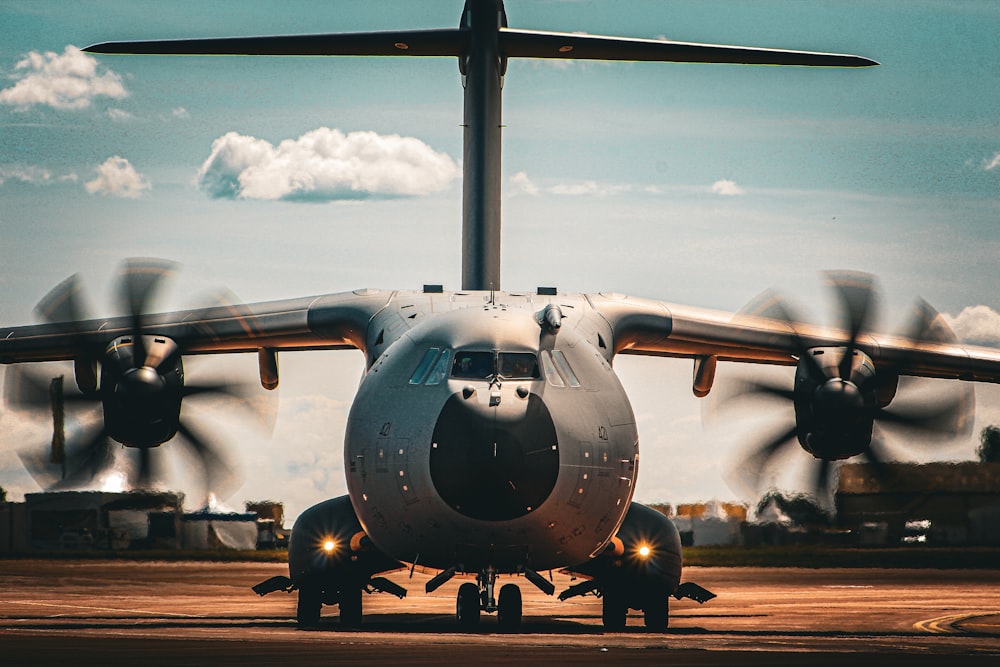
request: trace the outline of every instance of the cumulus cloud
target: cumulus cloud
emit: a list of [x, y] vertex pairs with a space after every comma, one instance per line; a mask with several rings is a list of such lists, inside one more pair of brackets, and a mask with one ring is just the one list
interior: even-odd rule
[[534, 196], [545, 194], [561, 196], [608, 196], [633, 191], [632, 187], [628, 185], [599, 183], [592, 180], [579, 182], [561, 183], [545, 187], [537, 186], [524, 171], [515, 174], [509, 180], [509, 191], [513, 194], [524, 194]]
[[434, 150], [418, 139], [363, 131], [345, 134], [339, 130], [324, 127], [309, 132], [296, 139], [285, 140], [276, 146], [265, 140], [230, 132], [214, 141], [210, 155], [200, 168], [197, 177], [198, 185], [213, 197], [273, 200], [304, 200], [323, 201], [372, 197], [419, 196], [442, 190], [460, 176], [460, 168], [449, 155]]
[[134, 167], [126, 159], [119, 156], [114, 156], [109, 158], [101, 165], [97, 169], [98, 176], [93, 180], [86, 183], [85, 188], [90, 194], [98, 194], [124, 198], [138, 198], [147, 190], [151, 189], [151, 185], [148, 179], [136, 171]]
[[967, 343], [988, 346], [1000, 346], [1000, 313], [985, 305], [978, 305], [964, 308], [957, 316], [942, 315], [955, 332], [959, 339]]
[[987, 160], [984, 167], [986, 171], [990, 171], [1000, 167], [1000, 152], [997, 152], [991, 159]]
[[102, 96], [120, 100], [128, 95], [119, 75], [99, 66], [97, 60], [69, 44], [62, 54], [51, 52], [40, 53], [33, 51], [16, 64], [13, 77], [16, 83], [11, 87], [0, 90], [0, 103], [24, 110], [35, 105], [50, 106], [57, 109], [79, 110], [88, 108], [94, 99]]
[[516, 193], [520, 193], [534, 196], [540, 194], [540, 189], [531, 180], [525, 172], [521, 171], [512, 176], [510, 180], [510, 186], [512, 191]]
[[715, 194], [723, 196], [737, 196], [745, 194], [745, 190], [735, 183], [735, 181], [723, 179], [712, 184], [711, 191]]

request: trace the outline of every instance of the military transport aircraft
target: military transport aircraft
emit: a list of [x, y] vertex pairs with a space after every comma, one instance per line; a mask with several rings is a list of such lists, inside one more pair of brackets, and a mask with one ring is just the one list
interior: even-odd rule
[[914, 416], [890, 408], [901, 376], [1000, 382], [1000, 351], [958, 346], [928, 306], [906, 336], [872, 333], [872, 277], [856, 273], [829, 274], [843, 311], [843, 327], [835, 329], [801, 325], [780, 300], [764, 301], [737, 315], [615, 294], [572, 294], [545, 287], [527, 292], [502, 291], [500, 276], [500, 157], [501, 87], [508, 59], [516, 57], [860, 67], [878, 64], [858, 56], [509, 29], [502, 0], [466, 0], [457, 29], [105, 43], [86, 48], [91, 53], [141, 54], [455, 56], [465, 90], [463, 260], [462, 289], [450, 292], [432, 284], [417, 292], [368, 289], [244, 305], [150, 314], [147, 300], [162, 278], [163, 265], [143, 260], [127, 264], [123, 282], [126, 316], [87, 320], [80, 315], [73, 282], [58, 287], [42, 302], [43, 324], [0, 328], [0, 361], [6, 365], [72, 359], [80, 397], [102, 404], [105, 437], [145, 452], [184, 437], [205, 448], [180, 419], [184, 397], [217, 388], [185, 386], [183, 356], [213, 353], [256, 352], [263, 387], [278, 386], [278, 354], [288, 350], [358, 349], [365, 355], [366, 371], [349, 415], [344, 452], [349, 495], [320, 503], [302, 513], [294, 525], [289, 552], [289, 575], [261, 583], [256, 591], [298, 590], [298, 623], [317, 624], [323, 604], [338, 605], [342, 623], [360, 623], [363, 592], [407, 593], [380, 574], [406, 567], [436, 571], [425, 587], [431, 592], [456, 575], [472, 575], [457, 591], [457, 619], [464, 628], [476, 625], [482, 612], [497, 613], [502, 627], [517, 628], [522, 616], [519, 576], [551, 595], [555, 586], [539, 572], [562, 568], [583, 578], [559, 596], [601, 595], [605, 628], [623, 628], [629, 609], [641, 610], [650, 629], [667, 627], [669, 597], [708, 600], [713, 594], [682, 579], [679, 533], [664, 515], [631, 501], [640, 460], [635, 415], [612, 365], [618, 354], [670, 356], [693, 360], [692, 391], [702, 397], [711, 390], [719, 360], [794, 366], [791, 386], [758, 385], [753, 390], [791, 400], [795, 425], [760, 448], [764, 457], [794, 441], [822, 463], [861, 455], [877, 462], [876, 421], [939, 431], [957, 422], [957, 407], [945, 401]]

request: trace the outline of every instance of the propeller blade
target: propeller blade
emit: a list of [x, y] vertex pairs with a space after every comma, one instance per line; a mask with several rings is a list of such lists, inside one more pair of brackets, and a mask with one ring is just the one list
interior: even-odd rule
[[757, 491], [762, 490], [765, 471], [769, 463], [787, 446], [796, 443], [797, 437], [797, 429], [794, 424], [789, 428], [774, 435], [755, 447], [751, 454], [744, 458], [738, 470], [741, 477], [747, 482], [749, 487]]
[[912, 432], [918, 432], [947, 436], [967, 436], [971, 431], [973, 419], [971, 417], [973, 406], [961, 398], [914, 406], [878, 409], [875, 416], [881, 425], [887, 424]]
[[114, 467], [114, 458], [111, 440], [103, 426], [95, 432], [81, 447], [75, 449], [72, 453], [67, 452], [66, 473], [65, 481], [71, 485], [81, 485], [93, 480], [104, 472]]
[[136, 478], [136, 486], [143, 488], [149, 488], [157, 475], [157, 471], [153, 459], [151, 448], [145, 447], [137, 448], [138, 464]]
[[73, 274], [51, 290], [35, 305], [35, 313], [43, 321], [49, 323], [62, 323], [71, 324], [75, 327], [82, 321], [88, 318], [88, 312], [82, 302], [82, 290], [79, 274]]
[[213, 492], [220, 498], [229, 495], [226, 491], [234, 478], [233, 470], [220, 454], [218, 449], [205, 437], [199, 434], [188, 424], [181, 422], [178, 430], [197, 458], [204, 480], [206, 493]]
[[830, 475], [832, 466], [832, 462], [824, 459], [819, 459], [816, 476], [814, 482], [813, 494], [818, 498], [824, 499], [828, 498], [830, 490]]
[[146, 352], [143, 337], [143, 320], [153, 298], [165, 279], [171, 276], [174, 272], [176, 265], [169, 261], [150, 258], [133, 258], [125, 261], [122, 266], [119, 279], [121, 304], [131, 321], [135, 363], [137, 367], [146, 365]]
[[840, 320], [849, 332], [849, 342], [839, 365], [839, 376], [849, 380], [853, 354], [862, 332], [868, 329], [870, 324], [877, 299], [874, 275], [852, 271], [832, 271], [824, 273], [826, 283], [837, 295], [840, 308]]
[[811, 354], [807, 354], [808, 346], [800, 333], [799, 328], [805, 321], [784, 296], [774, 290], [770, 289], [761, 293], [741, 310], [739, 314], [775, 320], [784, 324], [790, 329], [793, 340], [794, 354], [804, 361], [809, 367], [810, 373], [816, 376], [825, 376], [826, 372]]

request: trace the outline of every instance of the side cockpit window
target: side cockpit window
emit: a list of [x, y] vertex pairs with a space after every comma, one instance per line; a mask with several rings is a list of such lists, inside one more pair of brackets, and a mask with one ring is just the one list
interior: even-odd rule
[[553, 386], [579, 388], [581, 384], [565, 356], [561, 350], [553, 350], [550, 352], [545, 350], [542, 354], [542, 360], [548, 382]]
[[427, 376], [429, 370], [441, 351], [440, 348], [433, 347], [427, 350], [420, 363], [413, 373], [409, 381], [409, 385], [418, 385], [422, 383]]
[[409, 385], [438, 385], [446, 378], [450, 368], [451, 350], [432, 347], [427, 350], [409, 380]]
[[447, 376], [450, 365], [451, 354], [451, 350], [445, 348], [427, 378], [425, 385], [439, 385]]

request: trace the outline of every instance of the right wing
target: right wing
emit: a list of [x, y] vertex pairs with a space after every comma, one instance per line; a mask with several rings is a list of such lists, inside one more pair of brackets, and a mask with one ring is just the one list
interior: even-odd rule
[[[148, 335], [164, 336], [177, 341], [185, 354], [255, 352], [261, 349], [287, 350], [367, 348], [368, 323], [391, 299], [393, 291], [357, 290], [351, 292], [242, 305], [218, 306], [153, 315], [143, 318], [141, 332]], [[95, 358], [116, 338], [133, 333], [134, 320], [129, 317], [71, 321], [15, 327], [0, 327], [0, 364], [70, 360], [79, 357], [81, 350], [90, 351]]]

